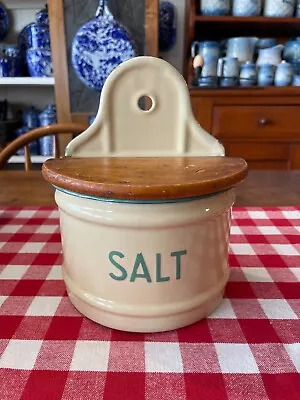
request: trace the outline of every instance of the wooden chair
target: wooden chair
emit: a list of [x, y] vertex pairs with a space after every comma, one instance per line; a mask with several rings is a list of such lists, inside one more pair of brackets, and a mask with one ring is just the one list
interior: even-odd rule
[[46, 136], [55, 135], [54, 146], [54, 157], [59, 159], [60, 155], [59, 142], [59, 134], [78, 134], [83, 132], [86, 128], [86, 126], [80, 124], [70, 123], [66, 124], [56, 124], [38, 128], [32, 130], [28, 132], [14, 140], [5, 147], [0, 153], [0, 169], [2, 169], [9, 159], [20, 149], [24, 147], [25, 149], [25, 159], [24, 163], [26, 172], [31, 169], [31, 161], [30, 152], [28, 144], [38, 139]]

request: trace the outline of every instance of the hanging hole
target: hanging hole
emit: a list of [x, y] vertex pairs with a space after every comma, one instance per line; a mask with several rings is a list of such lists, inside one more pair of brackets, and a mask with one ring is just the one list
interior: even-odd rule
[[152, 98], [150, 96], [144, 95], [138, 99], [138, 105], [139, 109], [145, 112], [148, 112], [152, 110], [154, 106], [154, 102]]

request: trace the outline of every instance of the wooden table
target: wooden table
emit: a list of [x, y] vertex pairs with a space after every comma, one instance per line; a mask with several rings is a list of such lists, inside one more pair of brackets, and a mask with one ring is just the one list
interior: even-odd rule
[[[237, 197], [235, 205], [242, 206], [291, 206], [300, 204], [300, 171], [249, 171], [249, 174], [245, 181], [237, 187]], [[55, 205], [54, 196], [54, 190], [43, 178], [39, 171], [31, 171], [27, 172], [21, 171], [0, 171], [0, 205], [13, 206], [51, 206]]]

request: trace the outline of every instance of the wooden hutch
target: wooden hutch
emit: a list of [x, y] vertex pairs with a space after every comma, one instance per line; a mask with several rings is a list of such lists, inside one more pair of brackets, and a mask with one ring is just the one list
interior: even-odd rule
[[[190, 87], [190, 91], [194, 113], [198, 121], [205, 129], [216, 137], [224, 144], [227, 155], [242, 157], [247, 160], [250, 169], [300, 169], [300, 87], [283, 87], [224, 88], [215, 89], [195, 88]], [[300, 36], [300, 20], [296, 18], [238, 17], [231, 16], [217, 17], [200, 16], [198, 0], [188, 0], [187, 17], [188, 17], [186, 57], [185, 62], [185, 77], [190, 86], [193, 74], [191, 54], [190, 50], [193, 40], [220, 40], [231, 37], [243, 36], [276, 37], [283, 43], [292, 36]]]

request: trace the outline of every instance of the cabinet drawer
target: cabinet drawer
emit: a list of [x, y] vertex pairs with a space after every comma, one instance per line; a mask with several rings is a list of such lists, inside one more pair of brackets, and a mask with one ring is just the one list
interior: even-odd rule
[[283, 144], [258, 142], [231, 143], [223, 142], [224, 146], [226, 150], [226, 155], [233, 157], [239, 157], [243, 158], [247, 161], [279, 161], [288, 160], [290, 152], [289, 145], [282, 143]]
[[269, 139], [282, 138], [300, 138], [300, 126], [299, 122], [300, 112], [300, 106], [248, 106], [218, 106], [214, 107], [213, 116], [213, 135], [219, 137], [242, 138], [258, 138]]

